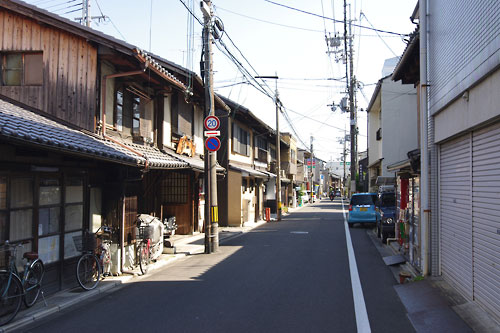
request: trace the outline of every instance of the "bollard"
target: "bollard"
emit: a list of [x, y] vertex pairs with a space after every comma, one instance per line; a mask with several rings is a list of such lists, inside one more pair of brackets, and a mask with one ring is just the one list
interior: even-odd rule
[[266, 208], [265, 209], [265, 217], [267, 222], [270, 222], [270, 208], [268, 207]]

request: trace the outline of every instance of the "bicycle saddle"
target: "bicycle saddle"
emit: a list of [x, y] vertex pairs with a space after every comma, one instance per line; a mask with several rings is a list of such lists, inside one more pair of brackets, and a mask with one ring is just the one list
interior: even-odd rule
[[30, 260], [34, 260], [38, 259], [38, 253], [34, 252], [26, 252], [23, 254], [23, 258], [29, 259]]

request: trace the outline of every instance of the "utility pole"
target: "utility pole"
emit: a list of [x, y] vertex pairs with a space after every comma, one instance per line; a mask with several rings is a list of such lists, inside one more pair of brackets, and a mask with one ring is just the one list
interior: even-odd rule
[[281, 164], [280, 146], [281, 138], [279, 126], [279, 111], [280, 107], [279, 102], [279, 97], [277, 85], [277, 79], [278, 77], [276, 73], [275, 99], [276, 109], [276, 146], [277, 162], [277, 166], [276, 170], [277, 170], [276, 184], [277, 194], [276, 198], [277, 202], [277, 221], [281, 221], [281, 208], [282, 210], [281, 203], [281, 167], [280, 162]]
[[[356, 117], [356, 113], [354, 99], [354, 85], [355, 85], [353, 65], [352, 34], [352, 21], [350, 17], [349, 22], [349, 37], [347, 34], [347, 5], [346, 0], [344, 0], [344, 41], [346, 58], [349, 58], [349, 66], [346, 64], [346, 79], [348, 76], [347, 83], [349, 96], [350, 128], [350, 134], [351, 140], [350, 144], [351, 148], [350, 155], [351, 153], [351, 164], [350, 168], [351, 172], [350, 194], [354, 193], [356, 190], [356, 165], [357, 155], [356, 146], [357, 148], [356, 139], [357, 134]], [[347, 73], [347, 68], [349, 67], [349, 73]]]
[[90, 27], [91, 20], [90, 9], [90, 0], [83, 0], [82, 3], [82, 23], [85, 22], [85, 26]]
[[79, 22], [79, 23], [88, 27], [92, 26], [91, 25], [92, 20], [104, 21], [105, 22], [108, 17], [104, 15], [91, 17], [91, 13], [90, 8], [91, 7], [90, 2], [92, 0], [82, 0], [82, 14], [81, 18], [75, 18], [74, 20]]
[[[205, 253], [217, 252], [219, 247], [218, 228], [218, 213], [217, 190], [216, 165], [216, 152], [210, 152], [205, 146], [205, 171], [204, 169], [205, 182]], [[215, 109], [213, 83], [213, 76], [212, 45], [213, 41], [212, 30], [212, 20], [213, 14], [211, 0], [202, 0], [200, 6], [204, 17], [203, 38], [204, 71], [203, 75], [205, 90], [205, 116], [211, 115], [215, 116]]]
[[310, 191], [311, 199], [310, 197], [311, 203], [313, 198], [314, 184], [314, 160], [313, 147], [313, 143], [314, 137], [312, 136], [310, 137], [311, 145], [310, 143], [311, 157], [310, 161], [311, 165], [311, 180], [310, 182], [311, 186]]
[[[347, 138], [346, 130], [344, 130], [343, 147], [343, 156], [342, 160], [343, 162], [343, 181], [342, 192], [344, 192], [345, 185], [346, 179], [346, 154], [347, 156], [346, 149], [346, 136]], [[341, 194], [344, 195], [344, 193]]]
[[277, 221], [281, 221], [281, 178], [280, 180], [281, 168], [280, 145], [281, 137], [279, 127], [279, 120], [280, 104], [278, 88], [277, 83], [278, 78], [277, 72], [275, 76], [255, 76], [255, 78], [266, 79], [272, 79], [276, 80], [275, 83], [275, 97], [274, 99], [276, 111], [276, 208], [277, 218], [276, 216]]

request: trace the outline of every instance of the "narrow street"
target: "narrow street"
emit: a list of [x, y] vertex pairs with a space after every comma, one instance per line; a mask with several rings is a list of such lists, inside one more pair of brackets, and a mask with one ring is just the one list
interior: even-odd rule
[[[192, 255], [154, 273], [139, 282], [131, 284], [110, 295], [78, 305], [44, 321], [41, 325], [31, 328], [29, 332], [147, 331], [154, 332], [360, 332], [360, 325], [374, 332], [412, 332], [413, 328], [393, 287], [396, 281], [368, 235], [373, 231], [359, 226], [349, 229], [362, 288], [362, 297], [353, 297], [349, 259], [341, 200], [337, 198], [334, 202], [323, 200], [290, 215], [277, 223], [268, 223], [240, 236], [222, 243], [218, 253], [210, 255]], [[362, 302], [366, 305], [367, 320], [362, 317]]]

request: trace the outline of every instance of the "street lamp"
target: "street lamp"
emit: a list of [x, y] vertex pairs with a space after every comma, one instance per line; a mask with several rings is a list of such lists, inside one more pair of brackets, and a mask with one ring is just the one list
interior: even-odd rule
[[276, 80], [275, 92], [275, 96], [274, 100], [276, 108], [276, 161], [277, 166], [276, 169], [277, 174], [276, 179], [276, 205], [277, 221], [281, 221], [281, 184], [280, 175], [281, 171], [280, 164], [280, 145], [281, 137], [279, 129], [279, 109], [280, 105], [279, 96], [277, 85], [277, 80], [280, 78], [276, 75], [274, 76], [255, 76], [255, 78], [266, 79], [272, 79]]

